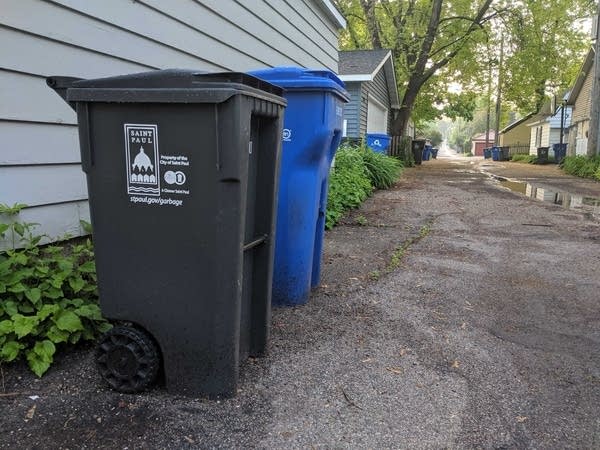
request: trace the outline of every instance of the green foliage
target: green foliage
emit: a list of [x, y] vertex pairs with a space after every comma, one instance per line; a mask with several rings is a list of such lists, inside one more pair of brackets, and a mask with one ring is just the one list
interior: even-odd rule
[[328, 201], [326, 215], [326, 228], [330, 229], [336, 224], [347, 210], [359, 207], [374, 189], [388, 189], [397, 181], [403, 165], [398, 159], [376, 152], [363, 145], [356, 147], [344, 145], [336, 153], [335, 166], [332, 170], [329, 179]]
[[38, 246], [42, 236], [33, 236], [35, 224], [19, 222], [16, 217], [25, 204], [11, 207], [0, 205], [0, 213], [9, 220], [0, 223], [0, 239], [12, 242], [10, 249], [0, 252], [0, 362], [11, 362], [24, 355], [32, 372], [41, 377], [51, 365], [58, 345], [75, 344], [81, 340], [91, 340], [111, 327], [102, 317], [98, 304], [94, 258], [91, 241], [60, 246], [56, 245]]
[[600, 180], [600, 155], [592, 158], [585, 156], [569, 156], [565, 157], [562, 163], [562, 169], [568, 174], [584, 178], [591, 178]]
[[511, 160], [512, 162], [516, 162], [527, 163], [532, 164], [536, 162], [537, 158], [535, 155], [523, 154], [514, 154], [516, 155], [512, 155]]
[[372, 186], [376, 189], [389, 189], [398, 179], [403, 164], [397, 159], [388, 156], [384, 154], [375, 152], [368, 148], [362, 148], [360, 152], [364, 162], [364, 166], [366, 170]]
[[335, 165], [329, 177], [329, 185], [326, 215], [326, 228], [330, 230], [340, 219], [346, 210], [358, 207], [371, 193], [373, 189], [365, 164], [364, 160], [359, 149], [348, 146], [343, 146], [336, 152]]
[[361, 215], [358, 215], [355, 219], [356, 224], [360, 226], [366, 226], [368, 223], [368, 221], [365, 216]]
[[416, 136], [422, 136], [430, 140], [432, 147], [439, 147], [443, 140], [443, 136], [436, 123], [429, 122], [421, 126], [418, 126], [416, 130]]
[[589, 34], [576, 24], [578, 20], [591, 17], [594, 13], [595, 3], [587, 0], [524, 0], [520, 2], [512, 2], [505, 15], [503, 36], [496, 34], [492, 40], [495, 48], [499, 48], [499, 42], [502, 38], [505, 43], [504, 79], [503, 96], [507, 102], [514, 104], [522, 113], [537, 112], [541, 107], [547, 94], [555, 94], [561, 96], [572, 84], [590, 44]]

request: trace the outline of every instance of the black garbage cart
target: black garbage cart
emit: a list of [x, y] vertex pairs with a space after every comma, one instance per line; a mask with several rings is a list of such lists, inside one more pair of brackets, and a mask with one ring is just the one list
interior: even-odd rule
[[114, 388], [123, 392], [137, 392], [152, 385], [162, 367], [168, 392], [187, 395], [226, 396], [235, 395], [240, 361], [251, 355], [260, 355], [266, 350], [270, 318], [274, 231], [283, 109], [285, 105], [281, 89], [251, 76], [238, 73], [202, 73], [180, 70], [163, 70], [87, 81], [64, 77], [50, 77], [47, 81], [77, 112], [83, 171], [87, 176], [101, 308], [104, 315], [117, 325], [100, 340], [96, 356], [102, 377]]

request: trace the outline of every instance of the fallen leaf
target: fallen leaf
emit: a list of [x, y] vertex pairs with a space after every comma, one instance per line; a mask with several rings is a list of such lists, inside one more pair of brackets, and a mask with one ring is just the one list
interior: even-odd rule
[[528, 417], [524, 416], [517, 416], [516, 419], [518, 423], [522, 423], [526, 421], [527, 419], [528, 421]]
[[33, 405], [28, 411], [25, 416], [25, 420], [29, 420], [33, 418], [36, 410], [36, 405]]
[[400, 356], [405, 356], [407, 353], [407, 349], [404, 349], [404, 348], [400, 350]]
[[372, 361], [372, 359], [370, 358], [366, 358], [368, 359], [365, 359], [360, 362], [365, 363]]
[[404, 370], [401, 368], [397, 368], [389, 367], [385, 369], [395, 374], [399, 375], [403, 374]]
[[40, 398], [38, 395], [31, 395], [33, 396], [29, 396], [28, 398], [35, 401], [36, 400]]
[[451, 366], [453, 368], [459, 368], [460, 364], [458, 360], [454, 360]]
[[191, 444], [195, 444], [195, 442], [192, 438], [188, 436], [184, 436], [184, 438], [187, 442]]
[[467, 323], [463, 322], [460, 327], [462, 329], [466, 329], [466, 324]]

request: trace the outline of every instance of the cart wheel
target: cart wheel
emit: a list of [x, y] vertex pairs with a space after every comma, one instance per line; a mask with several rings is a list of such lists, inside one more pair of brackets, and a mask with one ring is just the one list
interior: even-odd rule
[[125, 393], [133, 393], [143, 391], [152, 385], [156, 380], [160, 364], [160, 354], [157, 345], [149, 334], [142, 330], [136, 328], [124, 326], [115, 326], [102, 336], [96, 350], [96, 360], [99, 371], [104, 380], [115, 390]]

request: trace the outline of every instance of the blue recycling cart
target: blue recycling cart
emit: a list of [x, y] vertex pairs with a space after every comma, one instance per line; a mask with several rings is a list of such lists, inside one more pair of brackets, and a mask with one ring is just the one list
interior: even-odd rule
[[429, 161], [431, 157], [431, 154], [432, 146], [428, 144], [424, 145], [423, 154], [422, 160], [425, 161]]
[[554, 143], [553, 146], [554, 156], [554, 160], [556, 164], [560, 164], [564, 159], [566, 156], [566, 150], [567, 144], [565, 143], [559, 144], [561, 143]]
[[391, 136], [386, 134], [376, 133], [366, 133], [366, 145], [370, 148], [375, 152], [387, 154], [391, 141]]
[[500, 161], [500, 158], [501, 154], [500, 147], [495, 146], [491, 148], [492, 160], [495, 161]]
[[272, 299], [274, 305], [299, 305], [307, 302], [312, 288], [320, 283], [321, 260], [324, 233], [329, 171], [333, 158], [342, 138], [343, 116], [343, 107], [350, 99], [342, 81], [333, 72], [326, 70], [312, 70], [293, 67], [278, 67], [271, 69], [252, 71], [248, 73], [283, 88], [288, 104], [284, 117], [282, 153], [279, 186]]

